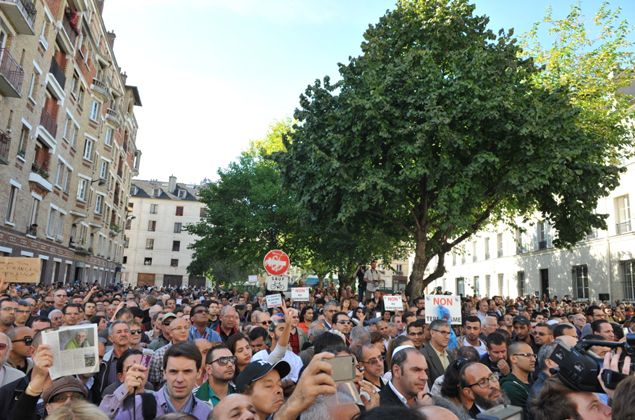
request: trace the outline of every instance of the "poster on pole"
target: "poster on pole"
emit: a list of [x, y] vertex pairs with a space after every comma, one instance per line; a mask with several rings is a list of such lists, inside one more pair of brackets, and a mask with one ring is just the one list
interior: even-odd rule
[[272, 291], [280, 291], [284, 292], [287, 291], [289, 282], [289, 276], [268, 276], [266, 285], [267, 290]]
[[282, 306], [282, 299], [281, 295], [276, 293], [276, 294], [267, 295], [265, 296], [267, 308], [272, 309], [274, 309]]
[[383, 295], [384, 309], [387, 311], [403, 311], [403, 301], [401, 295]]
[[39, 283], [41, 270], [41, 258], [23, 257], [0, 257], [0, 279], [6, 282], [15, 283]]
[[296, 288], [291, 288], [291, 297], [294, 302], [308, 302], [309, 300], [310, 292], [309, 287], [294, 287]]
[[459, 296], [441, 295], [425, 295], [425, 317], [426, 325], [437, 319], [444, 319], [449, 321], [453, 325], [462, 325], [461, 304], [461, 299]]

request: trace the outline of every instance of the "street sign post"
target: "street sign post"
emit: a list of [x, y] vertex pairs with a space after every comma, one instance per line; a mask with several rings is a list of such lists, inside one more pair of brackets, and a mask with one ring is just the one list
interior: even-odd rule
[[284, 251], [275, 249], [269, 251], [265, 256], [263, 260], [263, 265], [268, 274], [272, 276], [281, 276], [285, 274], [288, 270], [290, 266], [290, 260], [288, 255]]

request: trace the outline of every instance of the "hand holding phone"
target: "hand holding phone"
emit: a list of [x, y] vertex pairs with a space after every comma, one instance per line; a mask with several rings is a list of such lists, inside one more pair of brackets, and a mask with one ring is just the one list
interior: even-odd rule
[[343, 382], [352, 381], [356, 375], [356, 371], [353, 356], [351, 355], [347, 355], [343, 356], [337, 356], [331, 359], [324, 360], [332, 366], [332, 377], [335, 382]]

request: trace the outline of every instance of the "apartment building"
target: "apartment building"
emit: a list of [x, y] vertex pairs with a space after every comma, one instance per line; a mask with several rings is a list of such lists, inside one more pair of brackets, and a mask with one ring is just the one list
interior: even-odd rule
[[568, 296], [580, 300], [622, 300], [635, 301], [635, 225], [630, 207], [630, 199], [635, 196], [635, 160], [625, 161], [626, 172], [622, 174], [619, 187], [598, 202], [597, 213], [608, 214], [607, 230], [595, 230], [589, 233], [586, 238], [570, 250], [555, 249], [552, 243], [555, 233], [549, 224], [539, 219], [513, 230], [503, 225], [489, 227], [465, 242], [446, 257], [446, 274], [427, 287], [428, 292], [440, 285], [444, 290], [463, 295], [493, 296], [498, 295], [515, 297], [529, 295], [559, 297]]
[[206, 206], [198, 200], [198, 186], [177, 183], [177, 177], [171, 176], [168, 182], [137, 180], [132, 181], [131, 195], [129, 203], [129, 214], [125, 228], [125, 245], [123, 261], [124, 262], [122, 279], [124, 284], [174, 287], [183, 286], [205, 287], [205, 278], [190, 278], [186, 270], [192, 259], [193, 251], [188, 248], [197, 238], [185, 231], [185, 227], [189, 224], [197, 223], [205, 214]]
[[0, 180], [0, 254], [8, 256], [25, 256], [41, 258], [43, 265], [41, 280], [46, 283], [84, 281], [112, 282], [119, 279], [123, 254], [123, 232], [131, 178], [138, 174], [140, 153], [135, 144], [138, 127], [133, 108], [141, 105], [138, 88], [126, 84], [126, 75], [122, 73], [113, 53], [114, 33], [106, 31], [102, 17], [103, 0], [0, 0]]

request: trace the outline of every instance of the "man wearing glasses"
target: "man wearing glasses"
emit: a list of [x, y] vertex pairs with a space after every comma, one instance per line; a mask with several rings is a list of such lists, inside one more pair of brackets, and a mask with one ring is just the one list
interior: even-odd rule
[[190, 325], [188, 320], [184, 318], [175, 318], [171, 320], [169, 328], [171, 342], [155, 351], [150, 363], [149, 374], [149, 380], [153, 385], [158, 390], [164, 379], [164, 356], [171, 347], [177, 344], [187, 342], [190, 329]]
[[338, 331], [342, 333], [346, 340], [346, 344], [350, 346], [350, 335], [352, 328], [352, 322], [349, 316], [344, 312], [338, 312], [333, 315], [332, 321], [333, 319], [333, 329]]
[[33, 348], [32, 346], [34, 333], [32, 329], [28, 327], [16, 327], [16, 328], [9, 330], [7, 334], [11, 340], [12, 346], [8, 361], [9, 365], [25, 374], [29, 373], [33, 366], [31, 358], [33, 352]]
[[471, 362], [463, 366], [459, 374], [460, 381], [459, 385], [460, 391], [460, 399], [465, 409], [472, 418], [476, 418], [477, 414], [498, 405], [509, 402], [502, 392], [500, 387], [498, 374], [491, 371], [488, 367], [481, 363], [477, 362]]
[[13, 328], [15, 321], [16, 311], [18, 306], [16, 302], [10, 299], [6, 299], [1, 301], [0, 302], [0, 332], [7, 334], [9, 329]]
[[163, 315], [159, 315], [156, 322], [158, 322], [159, 328], [161, 332], [158, 337], [154, 338], [148, 346], [149, 349], [155, 351], [160, 348], [168, 344], [170, 341], [169, 327], [172, 320], [176, 318], [176, 315], [170, 312]]
[[536, 357], [531, 346], [522, 342], [515, 342], [509, 348], [509, 356], [511, 364], [511, 373], [501, 380], [501, 387], [510, 400], [512, 405], [518, 406], [524, 409], [526, 407], [530, 389], [530, 374], [535, 371], [536, 361]]
[[448, 365], [454, 361], [455, 355], [448, 353], [447, 349], [450, 338], [450, 326], [446, 320], [434, 320], [430, 325], [431, 338], [429, 343], [425, 346], [421, 352], [425, 357], [429, 368], [428, 377], [428, 385], [431, 390], [435, 380], [440, 376], [443, 375]]
[[31, 309], [32, 309], [31, 305], [28, 301], [24, 300], [18, 300], [18, 306], [16, 310], [15, 323], [16, 326], [26, 326], [28, 321], [31, 316]]
[[384, 358], [382, 355], [380, 350], [375, 346], [371, 344], [366, 344], [361, 347], [360, 351], [356, 351], [356, 357], [363, 368], [364, 375], [364, 379], [372, 384], [378, 392], [384, 388], [385, 383], [382, 377], [384, 373]]
[[209, 350], [205, 359], [206, 364], [205, 368], [209, 379], [194, 391], [194, 395], [199, 399], [210, 403], [214, 407], [226, 396], [235, 392], [235, 388], [231, 382], [234, 376], [236, 367], [236, 358], [229, 349], [223, 343]]
[[193, 341], [197, 339], [205, 339], [211, 342], [221, 342], [222, 340], [219, 334], [210, 327], [208, 326], [209, 318], [209, 313], [207, 307], [201, 304], [198, 304], [193, 307], [190, 313], [190, 319], [192, 323], [189, 334], [189, 341]]

